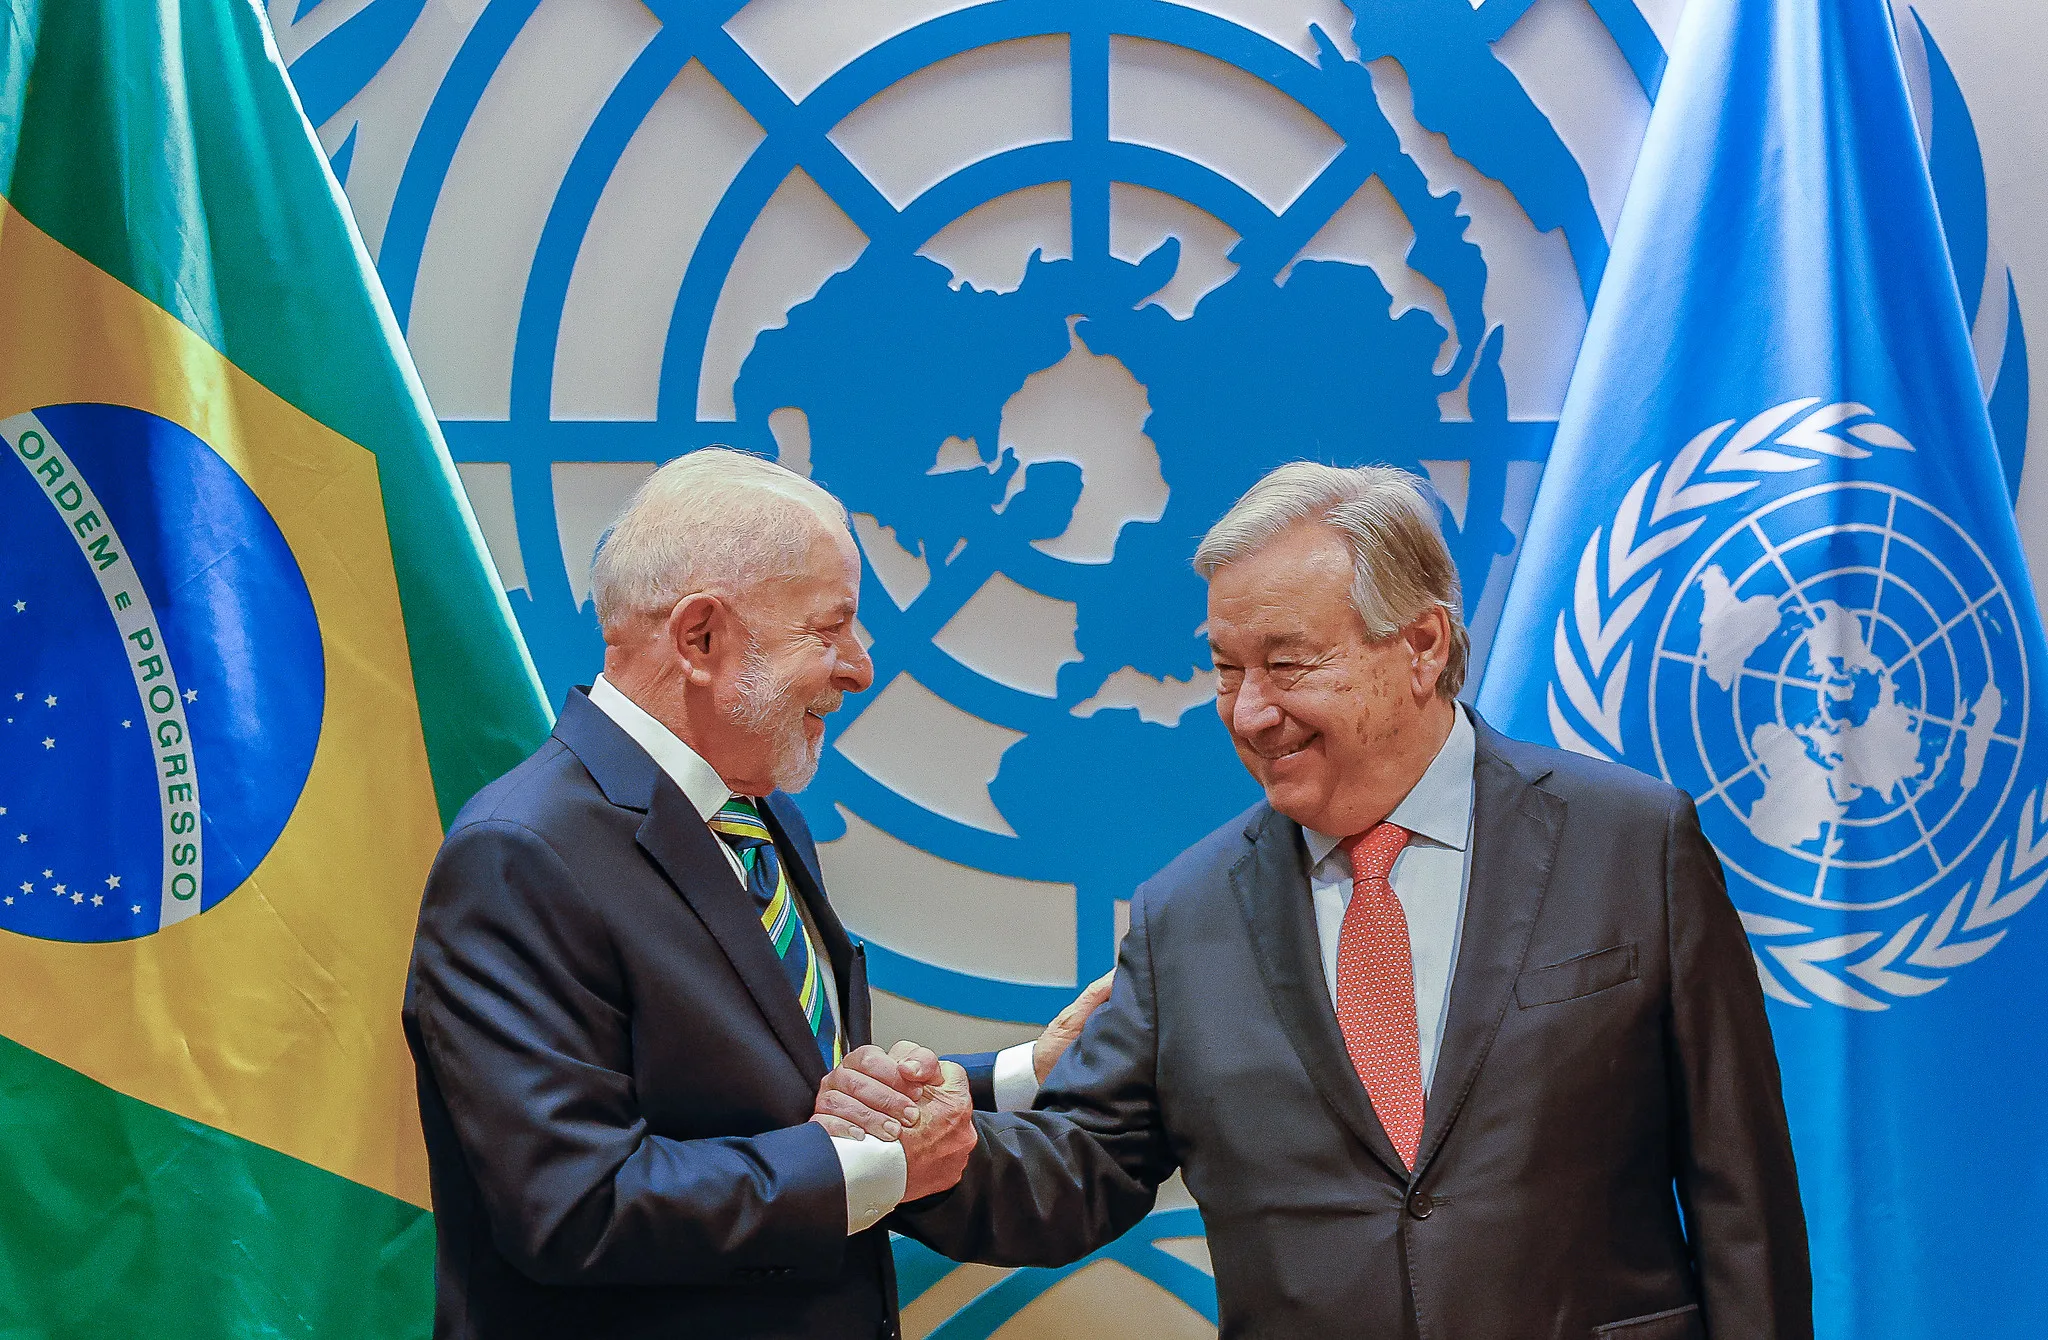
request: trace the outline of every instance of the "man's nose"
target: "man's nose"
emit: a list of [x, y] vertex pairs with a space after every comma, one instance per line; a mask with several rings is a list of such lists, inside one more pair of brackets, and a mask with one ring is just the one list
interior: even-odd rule
[[1233, 733], [1241, 737], [1249, 737], [1277, 726], [1283, 718], [1279, 708], [1266, 694], [1257, 676], [1247, 675], [1241, 683], [1233, 703], [1231, 726]]
[[835, 686], [848, 693], [861, 693], [873, 683], [874, 671], [872, 659], [856, 637], [849, 634], [839, 654], [838, 665], [833, 678]]

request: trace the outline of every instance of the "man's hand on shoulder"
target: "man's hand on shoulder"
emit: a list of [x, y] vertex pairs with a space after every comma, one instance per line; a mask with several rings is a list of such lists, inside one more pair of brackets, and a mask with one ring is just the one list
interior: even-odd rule
[[1060, 1012], [1033, 1044], [1032, 1060], [1036, 1081], [1042, 1086], [1053, 1067], [1078, 1037], [1091, 1016], [1110, 996], [1114, 981], [1114, 969], [1089, 984], [1078, 997]]
[[886, 1053], [871, 1045], [850, 1052], [821, 1084], [813, 1120], [837, 1137], [856, 1139], [866, 1135], [902, 1143], [908, 1166], [904, 1200], [914, 1200], [950, 1189], [957, 1182], [978, 1139], [972, 1121], [972, 1100], [965, 1070], [956, 1064], [942, 1061], [928, 1049], [903, 1041]]

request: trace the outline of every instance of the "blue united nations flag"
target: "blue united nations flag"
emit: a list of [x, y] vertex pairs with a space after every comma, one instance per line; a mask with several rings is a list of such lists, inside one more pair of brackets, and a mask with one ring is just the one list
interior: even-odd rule
[[2048, 879], [2047, 748], [2033, 739], [2048, 662], [1887, 9], [1881, 0], [1699, 0], [1687, 7], [1565, 408], [1479, 701], [1505, 729], [1657, 773], [1694, 794], [1751, 936], [1780, 1051], [1812, 1240], [1822, 1336], [2034, 1335], [2048, 1309], [2048, 1167], [2032, 1147], [2048, 1094], [2039, 1056], [2044, 930], [2028, 907]]

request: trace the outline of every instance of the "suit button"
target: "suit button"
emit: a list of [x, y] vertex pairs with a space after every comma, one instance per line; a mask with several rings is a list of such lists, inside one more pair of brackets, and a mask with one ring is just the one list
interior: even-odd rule
[[1412, 1217], [1419, 1220], [1427, 1219], [1435, 1207], [1435, 1201], [1426, 1193], [1417, 1190], [1409, 1197], [1407, 1207]]

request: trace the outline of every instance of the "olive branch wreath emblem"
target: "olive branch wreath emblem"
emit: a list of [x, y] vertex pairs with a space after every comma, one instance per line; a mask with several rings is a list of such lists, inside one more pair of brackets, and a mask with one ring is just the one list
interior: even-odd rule
[[[1876, 450], [1913, 452], [1914, 446], [1861, 403], [1802, 398], [1774, 406], [1741, 423], [1728, 419], [1697, 434], [1666, 464], [1653, 464], [1634, 480], [1607, 526], [1594, 529], [1577, 565], [1571, 610], [1557, 616], [1553, 641], [1555, 681], [1546, 687], [1546, 708], [1553, 736], [1562, 747], [1615, 762], [1624, 754], [1621, 723], [1635, 650], [1627, 635], [1650, 605], [1668, 557], [1705, 524], [1705, 511], [1756, 489], [1766, 478], [1808, 472], [1830, 459], [1866, 459]], [[1998, 845], [1982, 876], [1966, 878], [1938, 913], [1917, 915], [1895, 930], [1823, 934], [1801, 921], [1742, 912], [1762, 986], [1772, 997], [1799, 1007], [1811, 1006], [1784, 978], [1824, 1003], [1865, 1011], [1885, 1010], [1898, 1000], [1925, 995], [1949, 980], [1944, 974], [1984, 956], [2005, 936], [2002, 923], [2023, 909], [2048, 882], [2048, 788], [2037, 788], [2020, 806], [2019, 830]], [[1595, 737], [1591, 740], [1565, 717], [1559, 701], [1559, 689]]]

